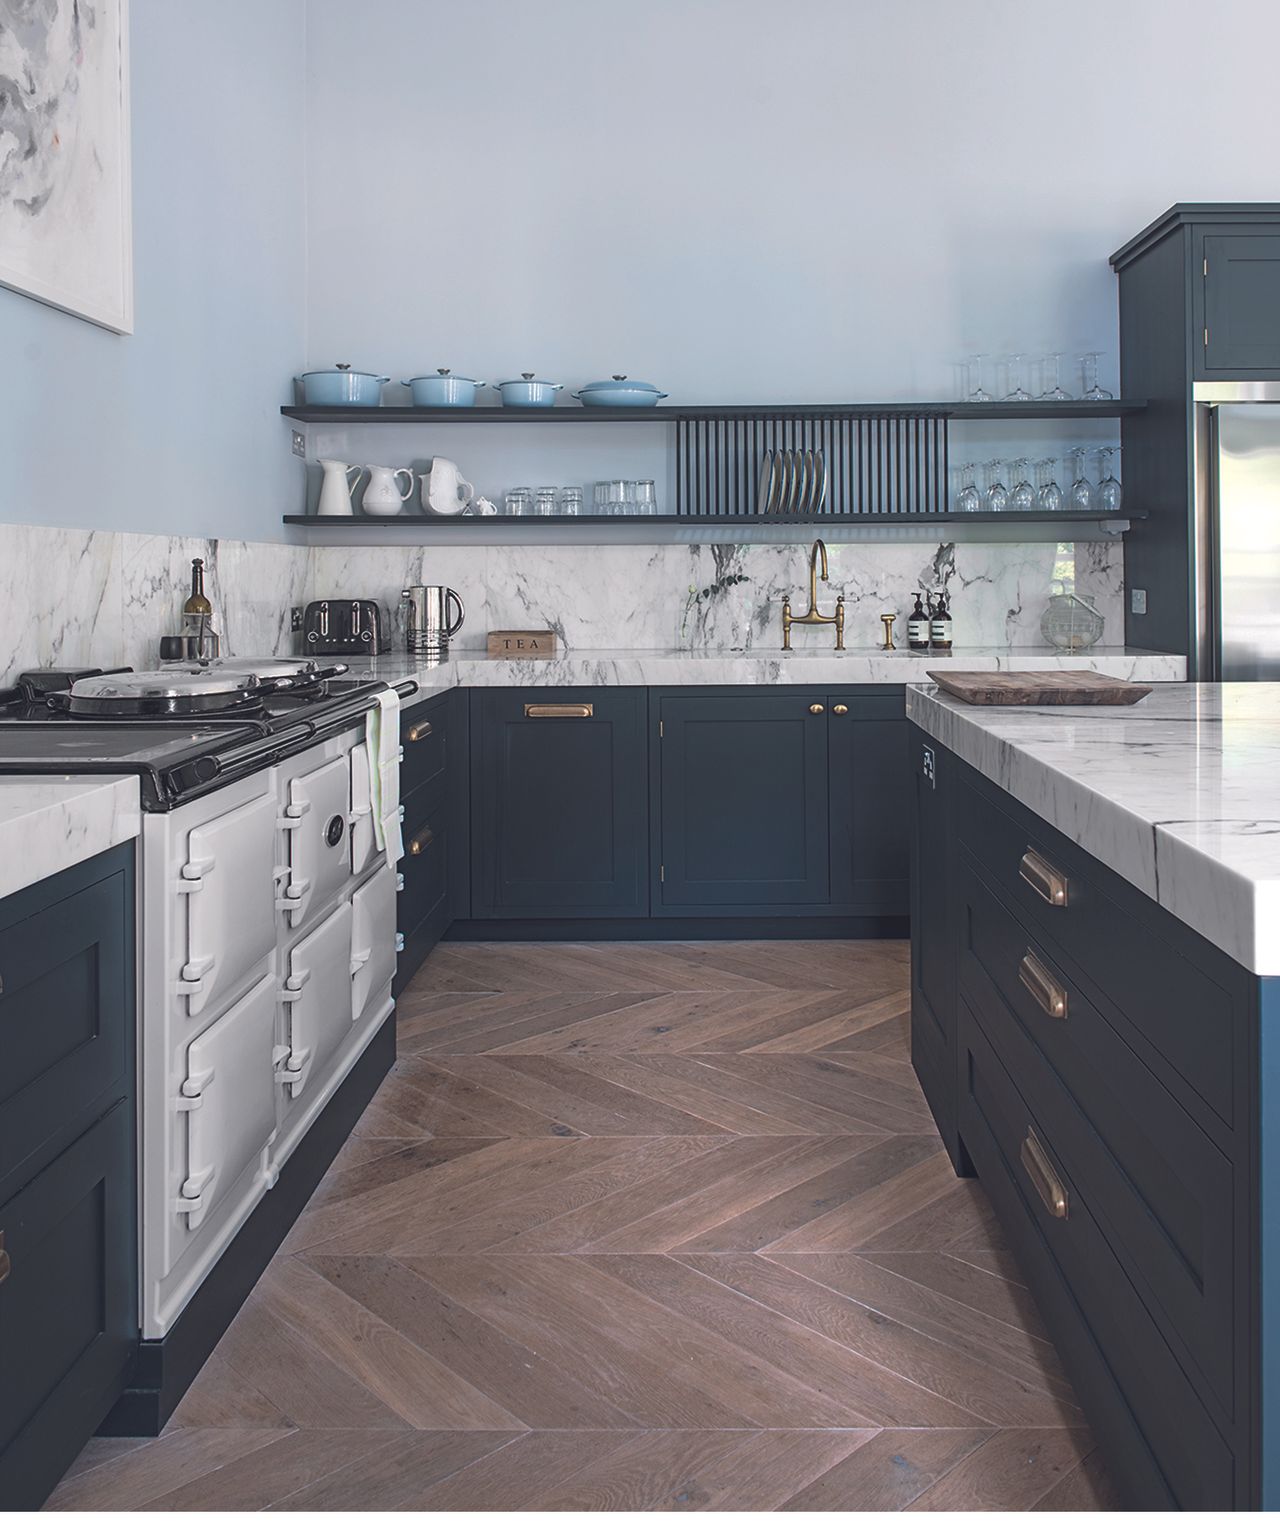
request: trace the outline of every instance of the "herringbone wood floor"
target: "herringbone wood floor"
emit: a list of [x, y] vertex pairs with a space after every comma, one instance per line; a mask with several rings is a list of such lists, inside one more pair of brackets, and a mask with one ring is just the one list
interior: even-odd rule
[[905, 943], [442, 945], [400, 1004], [401, 1060], [160, 1440], [92, 1442], [49, 1502], [56, 1509], [677, 1510], [1099, 1509], [1114, 1502], [1087, 1428], [978, 1186], [951, 1173], [908, 1063]]

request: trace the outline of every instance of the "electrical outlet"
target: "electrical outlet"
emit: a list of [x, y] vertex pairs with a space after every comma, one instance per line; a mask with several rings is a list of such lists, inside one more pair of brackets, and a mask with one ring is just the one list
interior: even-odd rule
[[1131, 613], [1136, 616], [1146, 615], [1148, 610], [1147, 605], [1147, 589], [1133, 588], [1130, 595], [1131, 601]]
[[297, 633], [301, 631], [303, 627], [303, 608], [295, 606], [290, 609], [290, 624], [292, 633]]
[[305, 434], [295, 429], [292, 433], [292, 451], [295, 456], [306, 458], [306, 443]]
[[923, 748], [922, 767], [923, 776], [928, 780], [932, 788], [936, 789], [936, 764], [934, 750], [927, 746]]

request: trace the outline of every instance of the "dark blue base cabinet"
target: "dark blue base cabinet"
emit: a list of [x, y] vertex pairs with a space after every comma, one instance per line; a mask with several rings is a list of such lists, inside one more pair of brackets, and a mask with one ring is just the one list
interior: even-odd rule
[[37, 1509], [114, 1403], [134, 1370], [138, 1338], [134, 1059], [135, 1046], [133, 849], [128, 844], [0, 901], [0, 1509]]
[[1280, 1011], [1280, 981], [1252, 976], [913, 727], [910, 744], [914, 803], [912, 1060], [958, 1171], [980, 1177], [1045, 1317], [1115, 1481], [1134, 1509], [1220, 1510], [1280, 1507]]

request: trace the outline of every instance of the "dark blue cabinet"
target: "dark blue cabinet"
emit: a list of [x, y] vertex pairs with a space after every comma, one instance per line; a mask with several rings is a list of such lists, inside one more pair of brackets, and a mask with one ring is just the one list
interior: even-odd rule
[[830, 890], [826, 695], [822, 692], [739, 689], [716, 695], [676, 692], [659, 695], [659, 902], [664, 913], [676, 909], [738, 913], [828, 903]]
[[1262, 233], [1217, 233], [1203, 236], [1201, 271], [1204, 321], [1203, 348], [1205, 373], [1248, 378], [1280, 371], [1280, 235]]
[[135, 1055], [133, 850], [131, 845], [99, 856], [0, 902], [0, 1383], [0, 1508], [37, 1508], [106, 1415], [130, 1379], [137, 1351], [137, 1267], [134, 1066]]
[[478, 918], [575, 918], [634, 917], [648, 914], [648, 781], [645, 690], [637, 688], [559, 689], [536, 687], [520, 689], [476, 689], [471, 692], [471, 755], [472, 916]]
[[909, 905], [910, 777], [907, 760], [907, 726], [902, 688], [864, 688], [827, 696], [831, 858], [830, 901], [853, 916], [905, 915]]

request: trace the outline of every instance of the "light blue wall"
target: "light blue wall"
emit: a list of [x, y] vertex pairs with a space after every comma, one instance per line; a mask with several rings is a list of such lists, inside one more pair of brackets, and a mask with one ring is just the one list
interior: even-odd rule
[[272, 540], [284, 537], [280, 517], [297, 496], [297, 474], [277, 408], [305, 351], [304, 0], [131, 0], [135, 298], [135, 333], [124, 338], [0, 288], [0, 521]]

